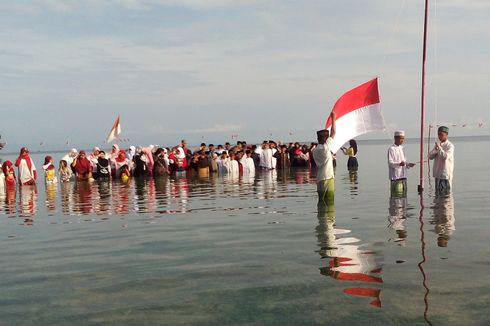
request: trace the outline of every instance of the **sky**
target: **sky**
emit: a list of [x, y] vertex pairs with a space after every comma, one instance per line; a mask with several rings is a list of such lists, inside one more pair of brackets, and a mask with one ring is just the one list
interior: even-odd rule
[[[236, 141], [234, 135], [251, 143], [266, 139], [310, 141], [315, 139], [315, 131], [322, 128], [335, 101], [346, 91], [378, 76], [382, 109], [388, 127], [386, 131], [366, 136], [390, 139], [392, 130], [404, 129], [409, 137], [419, 135], [422, 41], [424, 1], [406, 0], [296, 0], [83, 0], [43, 0], [33, 1], [1, 0], [0, 6], [0, 133], [12, 151], [22, 146], [58, 149], [102, 145], [116, 117], [121, 116], [122, 137], [137, 145], [155, 144], [173, 146], [184, 137], [191, 144]], [[489, 134], [490, 44], [490, 0], [430, 0], [427, 72], [427, 123], [454, 125], [449, 135], [472, 135]]]

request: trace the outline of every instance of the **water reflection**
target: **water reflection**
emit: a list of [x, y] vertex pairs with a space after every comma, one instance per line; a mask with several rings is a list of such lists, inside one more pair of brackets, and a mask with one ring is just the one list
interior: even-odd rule
[[[335, 210], [334, 205], [327, 206], [320, 202], [318, 204], [318, 225], [316, 229], [318, 244], [320, 248], [319, 253], [322, 259], [328, 259], [327, 265], [320, 268], [320, 273], [340, 281], [346, 281], [359, 282], [367, 284], [383, 283], [381, 276], [382, 269], [381, 258], [377, 252], [370, 250], [367, 244], [359, 244], [361, 240], [357, 238], [346, 236], [352, 231], [344, 229], [335, 228]], [[381, 289], [375, 286], [371, 287], [357, 286], [359, 287], [347, 287], [342, 291], [348, 295], [366, 297], [371, 298], [370, 304], [376, 307], [381, 307], [381, 301], [380, 297]]]
[[[192, 211], [191, 202], [191, 197], [201, 197], [207, 200], [214, 200], [219, 197], [242, 197], [252, 195], [257, 199], [272, 199], [284, 196], [290, 186], [295, 184], [316, 183], [309, 169], [295, 169], [290, 171], [286, 170], [278, 172], [274, 170], [268, 171], [257, 171], [256, 175], [247, 175], [243, 176], [233, 175], [220, 176], [216, 174], [204, 175], [193, 175], [179, 174], [154, 178], [141, 177], [132, 179], [127, 182], [122, 182], [118, 180], [108, 180], [61, 182], [57, 184], [42, 184], [42, 210], [49, 215], [60, 213], [64, 215], [86, 215], [95, 214], [99, 216], [117, 214], [122, 215], [138, 213], [168, 214], [185, 213]], [[10, 216], [31, 217], [39, 213], [37, 205], [38, 196], [36, 187], [17, 187], [0, 191], [0, 212]]]
[[45, 201], [47, 212], [51, 215], [55, 213], [56, 213], [56, 206], [57, 188], [57, 184], [55, 183], [48, 183], [50, 184], [46, 184], [45, 193], [46, 193], [46, 197]]
[[107, 215], [111, 213], [111, 209], [112, 187], [112, 182], [106, 178], [102, 178], [97, 181], [97, 189], [98, 195], [96, 199], [94, 207], [95, 209], [95, 213], [99, 215]]
[[452, 194], [447, 195], [437, 195], [434, 197], [432, 209], [433, 214], [430, 223], [434, 225], [434, 232], [438, 235], [437, 242], [438, 247], [447, 247], [451, 236], [455, 230], [454, 202]]
[[351, 196], [354, 196], [358, 195], [359, 191], [358, 186], [358, 172], [356, 171], [350, 171], [349, 170], [348, 175], [349, 188]]
[[20, 187], [20, 207], [19, 211], [21, 216], [26, 218], [26, 220], [30, 220], [37, 212], [37, 188], [34, 184], [29, 186], [24, 186]]
[[389, 202], [389, 215], [388, 219], [389, 223], [389, 228], [395, 231], [396, 237], [390, 240], [397, 242], [401, 245], [405, 245], [405, 241], [407, 237], [406, 223], [407, 215], [407, 197], [390, 197]]

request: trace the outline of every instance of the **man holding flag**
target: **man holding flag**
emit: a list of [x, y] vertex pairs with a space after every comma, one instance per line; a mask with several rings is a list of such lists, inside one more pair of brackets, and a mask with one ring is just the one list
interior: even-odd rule
[[331, 130], [324, 129], [317, 131], [317, 136], [318, 144], [312, 152], [313, 158], [317, 166], [317, 190], [319, 198], [319, 203], [330, 206], [334, 204], [334, 172], [332, 152], [332, 145], [336, 132], [336, 114], [333, 110], [330, 115], [331, 126]]

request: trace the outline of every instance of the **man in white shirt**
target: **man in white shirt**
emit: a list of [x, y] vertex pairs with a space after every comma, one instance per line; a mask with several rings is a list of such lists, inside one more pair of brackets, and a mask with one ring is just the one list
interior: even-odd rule
[[440, 194], [444, 195], [449, 193], [451, 189], [453, 176], [454, 164], [454, 146], [448, 139], [448, 133], [449, 129], [445, 126], [438, 127], [438, 136], [439, 142], [436, 142], [434, 147], [429, 154], [429, 160], [434, 160], [433, 167], [433, 174], [435, 181], [436, 194]]
[[336, 133], [336, 114], [332, 111], [330, 115], [332, 121], [331, 132], [324, 130], [317, 131], [318, 146], [312, 151], [313, 158], [317, 166], [317, 190], [319, 197], [319, 202], [321, 201], [327, 205], [334, 205], [334, 175], [333, 160], [331, 150], [332, 143]]
[[407, 189], [407, 174], [406, 170], [414, 166], [414, 163], [408, 163], [405, 154], [404, 150], [403, 145], [405, 139], [405, 135], [404, 131], [395, 131], [394, 136], [394, 144], [389, 147], [388, 152], [388, 160], [389, 176], [391, 184], [390, 186], [391, 192], [391, 197], [406, 197]]
[[269, 143], [265, 142], [262, 145], [262, 150], [260, 154], [260, 166], [261, 168], [266, 170], [270, 170], [274, 168], [272, 164], [273, 153], [270, 147]]

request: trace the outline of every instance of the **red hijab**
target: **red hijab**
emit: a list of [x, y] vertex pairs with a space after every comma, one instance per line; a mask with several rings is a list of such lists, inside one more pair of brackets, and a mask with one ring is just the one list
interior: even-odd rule
[[120, 163], [124, 162], [126, 161], [126, 157], [125, 150], [120, 150], [118, 154], [118, 155], [115, 160]]
[[32, 163], [31, 159], [29, 155], [29, 151], [27, 147], [22, 147], [20, 151], [19, 157], [17, 159], [14, 166], [19, 167], [22, 159], [23, 159], [26, 161], [29, 171], [32, 171]]
[[7, 160], [2, 164], [2, 169], [5, 176], [11, 171], [14, 172], [12, 166], [13, 165], [11, 161]]
[[51, 156], [47, 156], [45, 157], [44, 166], [46, 170], [51, 170], [55, 169], [55, 167], [53, 163], [52, 164], [52, 160], [53, 160]]
[[[90, 161], [85, 157], [83, 158], [78, 157], [75, 165], [74, 168], [77, 173], [82, 175], [90, 172], [92, 168], [91, 165]], [[83, 151], [80, 151], [79, 155], [86, 155], [85, 151], [81, 150]]]

